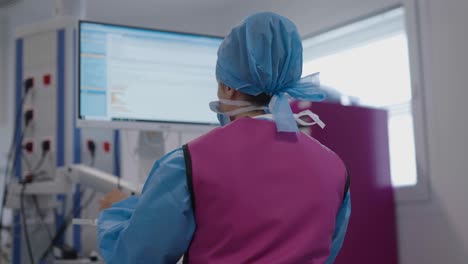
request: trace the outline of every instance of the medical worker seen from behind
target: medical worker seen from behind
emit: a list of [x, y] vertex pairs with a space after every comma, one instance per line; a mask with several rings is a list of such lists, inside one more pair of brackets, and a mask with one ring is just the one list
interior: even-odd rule
[[271, 264], [312, 264], [333, 263], [343, 243], [350, 214], [349, 180], [345, 166], [337, 155], [314, 139], [298, 131], [298, 116], [293, 115], [287, 97], [303, 100], [316, 101], [324, 99], [318, 88], [318, 75], [302, 78], [302, 43], [296, 27], [289, 19], [273, 13], [260, 13], [249, 17], [231, 31], [219, 48], [216, 70], [219, 101], [210, 103], [210, 108], [217, 113], [222, 126], [169, 153], [156, 162], [139, 197], [133, 196], [124, 199], [117, 190], [102, 199], [103, 210], [98, 221], [98, 236], [100, 251], [107, 264], [175, 263], [184, 255], [185, 264], [238, 264], [242, 263]]

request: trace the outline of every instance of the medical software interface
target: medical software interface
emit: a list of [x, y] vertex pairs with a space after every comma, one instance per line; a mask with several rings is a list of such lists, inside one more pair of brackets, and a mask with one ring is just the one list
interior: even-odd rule
[[217, 99], [217, 84], [215, 75], [216, 53], [222, 39], [213, 37], [149, 30], [87, 22], [80, 22], [80, 65], [79, 114], [81, 119], [87, 120], [110, 121], [146, 121], [212, 124], [216, 123], [216, 115], [209, 110], [208, 103]]

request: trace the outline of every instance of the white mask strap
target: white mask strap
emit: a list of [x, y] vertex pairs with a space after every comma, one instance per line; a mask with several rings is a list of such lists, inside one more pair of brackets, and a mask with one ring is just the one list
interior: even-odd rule
[[[297, 114], [294, 114], [295, 119], [297, 123], [303, 126], [311, 126], [316, 124], [320, 126], [323, 129], [325, 126], [324, 122], [320, 120], [319, 116], [309, 110], [306, 110]], [[273, 119], [273, 115], [269, 114], [264, 114], [266, 115], [256, 116], [256, 118], [262, 118]], [[306, 122], [300, 118], [304, 116], [307, 116], [311, 118], [315, 122]]]
[[[294, 116], [298, 124], [305, 126], [311, 126], [316, 124], [320, 126], [323, 129], [325, 127], [325, 123], [322, 121], [320, 119], [318, 115], [309, 110], [306, 110], [297, 114], [294, 114]], [[314, 122], [308, 122], [301, 119], [302, 116], [307, 116], [311, 118]]]
[[[246, 107], [241, 108], [226, 112], [223, 112], [219, 110], [219, 104], [221, 103], [221, 99], [220, 101], [215, 101], [210, 103], [210, 109], [214, 112], [219, 114], [223, 114], [229, 116], [234, 116], [243, 113], [261, 110], [265, 111], [267, 107], [265, 106], [257, 106], [251, 105], [248, 101], [243, 103], [244, 107], [246, 103], [249, 105]], [[244, 101], [229, 101], [228, 99], [228, 104], [235, 102], [237, 104], [239, 104]]]
[[241, 108], [234, 110], [222, 113], [228, 116], [235, 116], [240, 114], [243, 113], [255, 111], [261, 110], [265, 110], [266, 107], [264, 106], [249, 106], [247, 107]]
[[232, 100], [220, 99], [219, 102], [220, 102], [227, 105], [236, 106], [250, 106], [253, 104], [247, 101], [236, 100]]

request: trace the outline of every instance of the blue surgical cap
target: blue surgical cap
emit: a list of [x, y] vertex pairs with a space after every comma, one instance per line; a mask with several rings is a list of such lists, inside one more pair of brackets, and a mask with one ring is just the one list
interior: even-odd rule
[[216, 70], [217, 80], [230, 87], [243, 93], [255, 96], [264, 93], [273, 97], [268, 107], [273, 116], [277, 126], [277, 130], [281, 132], [297, 132], [298, 128], [288, 101], [288, 95], [296, 99], [312, 101], [318, 101], [323, 100], [324, 96], [319, 90], [318, 73], [301, 79], [302, 71], [302, 42], [295, 24], [287, 18], [271, 12], [265, 12], [253, 15], [247, 18], [239, 25], [232, 29], [219, 48]]

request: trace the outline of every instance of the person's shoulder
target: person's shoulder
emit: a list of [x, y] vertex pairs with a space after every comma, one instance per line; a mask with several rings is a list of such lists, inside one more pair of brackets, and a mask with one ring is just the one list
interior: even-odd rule
[[231, 123], [226, 126], [222, 127], [218, 127], [214, 128], [211, 130], [188, 142], [186, 145], [187, 146], [193, 145], [199, 143], [205, 142], [208, 140], [221, 135], [226, 132], [228, 128], [233, 124]]
[[179, 147], [175, 149], [166, 154], [155, 163], [164, 164], [175, 162], [179, 162], [181, 158], [182, 160], [184, 157], [183, 148], [181, 147]]
[[194, 139], [187, 144], [190, 145], [205, 143], [210, 143], [210, 144], [218, 139], [218, 143], [220, 138], [224, 140], [226, 138], [232, 139], [245, 134], [249, 135], [261, 133], [262, 130], [264, 134], [275, 130], [275, 124], [270, 120], [258, 119], [247, 117], [243, 117], [245, 118], [240, 118], [226, 125], [221, 127], [217, 127], [202, 135]]
[[303, 137], [310, 143], [314, 145], [316, 148], [320, 149], [322, 154], [325, 155], [331, 159], [332, 159], [339, 161], [345, 168], [345, 164], [344, 162], [341, 158], [336, 152], [332, 150], [328, 147], [320, 142], [320, 141], [309, 135], [305, 133], [301, 132], [302, 136]]

